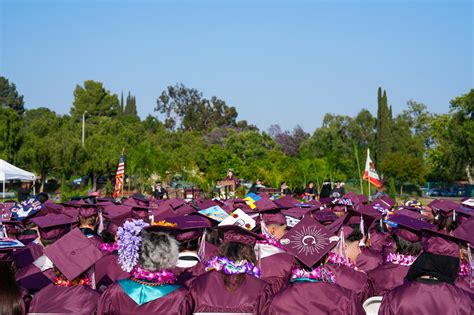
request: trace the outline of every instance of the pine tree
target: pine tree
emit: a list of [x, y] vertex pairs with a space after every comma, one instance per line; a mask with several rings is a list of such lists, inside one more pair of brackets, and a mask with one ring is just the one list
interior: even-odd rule
[[119, 116], [123, 115], [124, 109], [123, 92], [122, 90], [121, 95], [121, 97], [120, 102], [118, 108], [117, 115]]
[[132, 96], [130, 92], [130, 90], [126, 100], [126, 103], [124, 111], [124, 115], [137, 116], [136, 100], [135, 96]]
[[377, 121], [376, 146], [376, 165], [379, 170], [383, 173], [383, 161], [386, 156], [391, 150], [391, 109], [388, 105], [388, 100], [387, 95], [385, 89], [382, 96], [382, 90], [379, 86], [378, 93], [378, 102]]

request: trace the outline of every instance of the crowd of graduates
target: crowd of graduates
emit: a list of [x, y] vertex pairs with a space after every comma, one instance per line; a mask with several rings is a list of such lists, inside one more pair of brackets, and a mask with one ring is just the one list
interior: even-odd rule
[[[93, 314], [214, 314], [395, 314], [474, 314], [474, 285], [471, 247], [474, 243], [474, 203], [469, 199], [458, 203], [448, 200], [435, 200], [425, 205], [413, 200], [400, 205], [383, 195], [373, 201], [349, 191], [339, 197], [302, 200], [289, 195], [270, 195], [261, 191], [246, 198], [185, 200], [180, 198], [162, 199], [137, 195], [121, 200], [90, 196], [59, 204], [40, 196], [42, 210], [21, 219], [2, 217], [2, 236], [20, 241], [23, 246], [0, 248], [0, 314], [48, 313]], [[223, 219], [208, 214], [205, 209], [217, 209], [229, 216]]]

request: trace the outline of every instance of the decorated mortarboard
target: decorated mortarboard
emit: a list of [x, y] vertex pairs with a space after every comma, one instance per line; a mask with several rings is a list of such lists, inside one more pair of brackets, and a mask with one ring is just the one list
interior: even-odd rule
[[247, 198], [249, 198], [255, 202], [261, 199], [262, 199], [262, 197], [254, 193], [248, 193], [248, 194], [244, 196], [244, 201]]
[[199, 208], [201, 210], [209, 208], [215, 206], [219, 205], [219, 203], [213, 200], [205, 199], [203, 200], [196, 200], [196, 204]]
[[417, 218], [400, 214], [395, 214], [397, 215], [390, 216], [390, 218], [384, 221], [386, 223], [395, 228], [393, 231], [393, 233], [408, 241], [413, 242], [420, 241], [422, 236], [421, 231], [424, 229], [431, 229], [435, 226], [428, 222], [421, 220], [421, 216]]
[[310, 268], [312, 267], [337, 244], [339, 238], [310, 215], [306, 215], [303, 219], [279, 240], [280, 244], [289, 252], [299, 259], [303, 263]]
[[358, 197], [356, 193], [351, 191], [347, 193], [341, 197], [345, 199], [349, 199], [351, 200], [353, 204], [355, 204], [359, 203]]
[[27, 218], [28, 218], [44, 209], [44, 205], [39, 201], [38, 201], [36, 197], [32, 197], [10, 208], [13, 217], [18, 220], [21, 221]]
[[200, 210], [199, 209], [198, 213], [218, 222], [221, 222], [230, 215], [229, 214], [223, 209], [219, 206], [214, 206], [206, 209]]
[[223, 243], [237, 242], [253, 246], [258, 240], [265, 240], [265, 238], [242, 227], [238, 225], [219, 225], [216, 229], [224, 233]]
[[466, 198], [461, 201], [461, 203], [462, 205], [468, 207], [472, 209], [474, 209], [474, 198]]
[[10, 209], [14, 206], [15, 206], [15, 202], [6, 202], [4, 203], [0, 203], [0, 221], [8, 221], [11, 219], [12, 215], [12, 213]]
[[64, 275], [67, 279], [72, 280], [78, 277], [88, 269], [103, 256], [102, 252], [98, 249], [96, 245], [89, 240], [78, 228], [76, 228], [45, 249], [45, 254]]
[[3, 237], [4, 238], [0, 238], [0, 250], [5, 250], [22, 248], [26, 246], [23, 243], [16, 239], [15, 238]]
[[236, 225], [241, 227], [250, 231], [251, 230], [256, 227], [256, 221], [250, 216], [240, 209], [236, 209], [221, 222], [220, 221], [219, 226], [230, 225]]

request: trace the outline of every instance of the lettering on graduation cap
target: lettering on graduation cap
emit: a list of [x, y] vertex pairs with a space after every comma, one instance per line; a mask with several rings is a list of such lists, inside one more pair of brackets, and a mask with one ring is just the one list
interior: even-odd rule
[[353, 204], [352, 200], [347, 198], [340, 198], [333, 200], [332, 203], [338, 205], [352, 206]]
[[303, 227], [300, 231], [298, 231], [288, 239], [281, 240], [282, 244], [286, 243], [291, 245], [291, 247], [299, 253], [301, 253], [307, 256], [317, 254], [328, 245], [328, 235], [319, 228], [315, 226], [311, 226], [307, 227]]
[[14, 217], [18, 220], [22, 220], [38, 212], [44, 208], [43, 204], [34, 197], [33, 197], [18, 204], [9, 209]]

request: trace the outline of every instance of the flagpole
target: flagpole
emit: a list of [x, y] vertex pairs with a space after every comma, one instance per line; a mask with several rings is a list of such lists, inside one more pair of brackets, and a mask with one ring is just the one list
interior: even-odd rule
[[[370, 172], [369, 172], [367, 180], [368, 180], [368, 199], [370, 203], [370, 195], [371, 197], [370, 192]], [[370, 157], [370, 150], [371, 149], [367, 148], [367, 159], [371, 158]]]
[[[123, 199], [123, 195], [125, 182], [125, 159], [124, 161], [124, 171], [121, 190], [121, 199]], [[121, 158], [124, 154], [124, 147], [123, 147], [121, 155]]]

